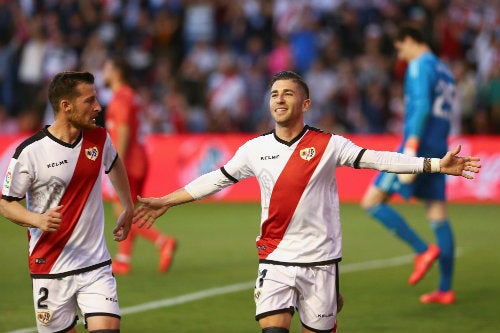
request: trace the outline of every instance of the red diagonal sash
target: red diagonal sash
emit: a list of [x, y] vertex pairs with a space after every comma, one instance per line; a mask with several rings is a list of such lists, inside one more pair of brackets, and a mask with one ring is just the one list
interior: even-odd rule
[[61, 210], [63, 217], [60, 228], [55, 233], [44, 232], [41, 236], [34, 248], [29, 258], [29, 263], [31, 274], [49, 274], [58, 257], [66, 245], [79, 220], [85, 204], [99, 174], [101, 168], [103, 148], [106, 138], [106, 132], [102, 127], [97, 129], [83, 132], [83, 136], [80, 154], [72, 177], [60, 202], [63, 207]]
[[300, 141], [278, 178], [275, 184], [270, 198], [269, 213], [267, 220], [263, 222], [262, 227], [261, 236], [257, 243], [257, 247], [259, 251], [259, 258], [264, 259], [273, 252], [281, 241], [290, 223], [296, 209], [298, 203], [304, 191], [320, 161], [331, 136], [322, 132], [309, 130]]

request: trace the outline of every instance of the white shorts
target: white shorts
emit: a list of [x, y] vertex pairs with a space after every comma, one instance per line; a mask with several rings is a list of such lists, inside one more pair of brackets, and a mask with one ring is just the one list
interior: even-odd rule
[[38, 332], [42, 333], [46, 333], [66, 330], [76, 325], [78, 317], [78, 308], [85, 319], [93, 314], [114, 316], [120, 319], [120, 314], [117, 297], [116, 282], [111, 270], [111, 266], [107, 265], [90, 271], [61, 278], [47, 279], [32, 279], [33, 287], [33, 296]]
[[260, 319], [273, 314], [284, 312], [294, 313], [294, 309], [297, 309], [302, 325], [308, 329], [317, 332], [332, 332], [336, 321], [338, 289], [338, 267], [336, 263], [331, 265], [306, 267], [265, 264], [260, 263], [255, 288], [254, 297], [256, 304], [256, 320]]

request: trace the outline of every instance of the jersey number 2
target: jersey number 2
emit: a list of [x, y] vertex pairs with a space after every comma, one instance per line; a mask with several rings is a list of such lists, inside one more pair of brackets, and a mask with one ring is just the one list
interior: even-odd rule
[[39, 295], [43, 295], [38, 299], [37, 304], [38, 308], [43, 309], [44, 309], [48, 308], [47, 304], [44, 304], [44, 303], [48, 298], [48, 296], [49, 292], [47, 288], [42, 287], [39, 291]]

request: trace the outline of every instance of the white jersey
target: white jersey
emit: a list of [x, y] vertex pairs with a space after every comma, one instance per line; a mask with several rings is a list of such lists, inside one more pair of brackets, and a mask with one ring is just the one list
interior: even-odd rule
[[6, 200], [21, 200], [26, 197], [28, 210], [38, 213], [43, 213], [53, 206], [64, 205], [60, 212], [64, 215], [59, 229], [53, 233], [44, 232], [37, 228], [29, 228], [29, 265], [32, 278], [56, 278], [86, 271], [109, 264], [111, 258], [105, 242], [104, 233], [104, 214], [102, 201], [101, 178], [103, 165], [106, 173], [110, 171], [118, 155], [105, 129], [101, 128], [84, 132], [74, 144], [70, 145], [57, 139], [45, 128], [22, 143], [17, 149], [9, 165], [2, 190], [2, 198]]
[[[255, 176], [260, 184], [262, 209], [260, 234], [256, 242], [260, 261], [279, 264], [308, 265], [322, 265], [339, 261], [342, 256], [342, 243], [338, 194], [336, 182], [336, 168], [343, 165], [354, 166], [363, 149], [343, 137], [320, 131], [306, 126], [301, 134], [291, 142], [282, 141], [272, 132], [249, 141], [240, 147], [232, 159], [221, 168], [222, 173], [234, 183], [242, 179]], [[196, 198], [196, 194], [188, 183], [185, 189]]]

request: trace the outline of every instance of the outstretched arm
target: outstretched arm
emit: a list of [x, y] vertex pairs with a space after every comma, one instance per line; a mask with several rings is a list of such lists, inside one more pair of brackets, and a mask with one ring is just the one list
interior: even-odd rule
[[138, 197], [138, 202], [142, 204], [135, 210], [133, 223], [139, 222], [138, 227], [146, 226], [149, 229], [158, 217], [162, 215], [171, 207], [197, 200], [217, 192], [226, 187], [235, 183], [230, 179], [219, 169], [205, 174], [195, 179], [184, 187], [162, 197], [158, 198], [144, 198]]
[[153, 225], [156, 219], [162, 215], [171, 207], [194, 201], [195, 200], [183, 187], [171, 193], [159, 198], [143, 198], [138, 195], [138, 202], [142, 204], [135, 210], [133, 222], [138, 224], [139, 227], [143, 227], [145, 224], [148, 229]]
[[435, 158], [413, 157], [393, 152], [369, 150], [361, 151], [362, 156], [360, 159], [359, 168], [365, 168], [401, 174], [434, 173], [440, 173], [463, 177], [469, 179], [473, 178], [472, 173], [478, 173], [481, 166], [479, 157], [461, 157], [457, 156], [460, 151], [460, 144], [454, 150], [450, 151], [441, 159]]

